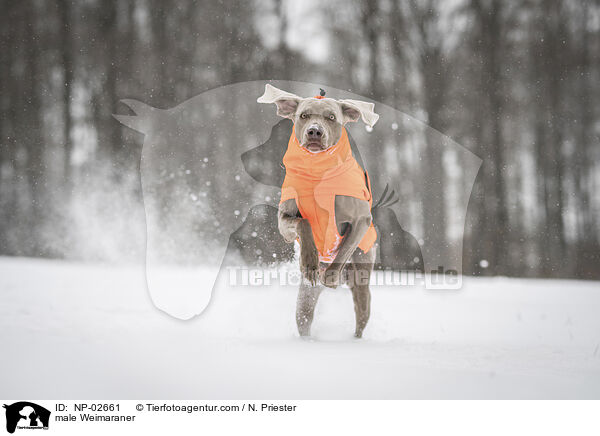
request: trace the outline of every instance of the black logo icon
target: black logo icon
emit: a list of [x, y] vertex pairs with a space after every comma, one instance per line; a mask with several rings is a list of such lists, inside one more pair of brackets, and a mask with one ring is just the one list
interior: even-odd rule
[[16, 428], [23, 429], [48, 429], [49, 421], [51, 412], [45, 408], [34, 403], [23, 401], [3, 406], [6, 410], [6, 428], [9, 433], [14, 433]]

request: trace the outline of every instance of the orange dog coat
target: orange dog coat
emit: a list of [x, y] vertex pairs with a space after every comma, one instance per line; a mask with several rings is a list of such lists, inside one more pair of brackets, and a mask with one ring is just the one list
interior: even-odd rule
[[[327, 150], [314, 153], [301, 146], [293, 129], [283, 161], [286, 171], [281, 193], [281, 202], [295, 198], [300, 214], [310, 223], [320, 262], [330, 263], [334, 261], [342, 239], [337, 229], [335, 215], [335, 195], [341, 195], [353, 197], [373, 203], [368, 176], [353, 157], [346, 130], [342, 127], [342, 133], [339, 141]], [[377, 237], [377, 233], [372, 223], [358, 246], [365, 252], [369, 252]]]

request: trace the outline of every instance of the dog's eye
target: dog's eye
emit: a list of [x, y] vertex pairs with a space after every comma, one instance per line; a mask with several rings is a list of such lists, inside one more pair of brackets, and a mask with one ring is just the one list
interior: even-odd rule
[[329, 114], [329, 120], [334, 121], [335, 121], [336, 118], [335, 115], [331, 114], [330, 116]]
[[302, 113], [301, 116], [302, 119], [306, 119], [308, 118], [308, 114], [306, 113]]

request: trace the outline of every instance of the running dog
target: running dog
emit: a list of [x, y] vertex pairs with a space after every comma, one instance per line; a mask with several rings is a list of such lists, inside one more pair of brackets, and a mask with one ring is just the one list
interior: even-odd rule
[[318, 298], [324, 286], [335, 288], [341, 284], [347, 284], [352, 290], [356, 319], [355, 337], [361, 338], [370, 315], [370, 299], [369, 281], [376, 255], [373, 246], [378, 236], [372, 222], [372, 197], [369, 176], [353, 157], [345, 126], [346, 122], [355, 122], [359, 120], [372, 127], [380, 117], [374, 112], [374, 104], [355, 100], [338, 100], [324, 97], [324, 92], [315, 97], [303, 98], [267, 84], [264, 94], [256, 100], [260, 103], [276, 104], [278, 116], [292, 120], [293, 127], [283, 161], [286, 173], [282, 187], [278, 215], [278, 229], [286, 242], [293, 243], [296, 239], [300, 245], [300, 266], [303, 276], [297, 301], [296, 318], [299, 334], [304, 337], [309, 335]]

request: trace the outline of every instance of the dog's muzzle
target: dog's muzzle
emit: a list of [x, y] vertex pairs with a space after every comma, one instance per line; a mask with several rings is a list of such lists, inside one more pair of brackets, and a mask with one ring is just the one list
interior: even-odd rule
[[323, 128], [317, 124], [313, 124], [308, 126], [305, 132], [305, 146], [309, 151], [314, 152], [318, 152], [323, 150], [324, 148], [322, 144], [325, 136]]

